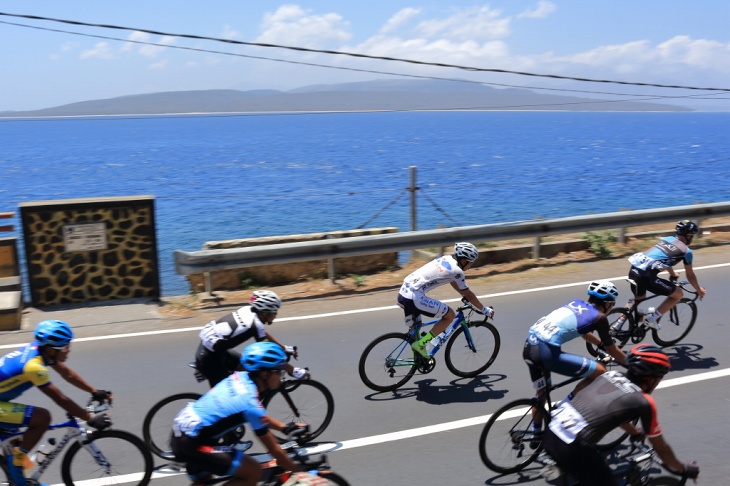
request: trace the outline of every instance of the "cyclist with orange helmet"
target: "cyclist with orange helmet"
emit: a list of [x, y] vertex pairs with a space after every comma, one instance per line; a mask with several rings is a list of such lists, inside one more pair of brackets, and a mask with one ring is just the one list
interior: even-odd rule
[[[570, 401], [564, 401], [556, 410], [543, 439], [543, 445], [562, 471], [569, 474], [581, 484], [589, 484], [593, 486], [615, 486], [616, 482], [603, 454], [597, 450], [596, 445], [609, 431], [621, 426], [629, 429], [633, 440], [642, 440], [645, 436], [666, 466], [687, 478], [696, 479], [700, 470], [696, 463], [684, 464], [678, 460], [671, 448], [664, 438], [657, 416], [657, 406], [651, 394], [671, 367], [669, 358], [659, 347], [640, 343], [627, 354], [627, 370], [625, 374], [615, 371], [606, 372], [598, 377]], [[639, 419], [641, 430], [626, 423]]]

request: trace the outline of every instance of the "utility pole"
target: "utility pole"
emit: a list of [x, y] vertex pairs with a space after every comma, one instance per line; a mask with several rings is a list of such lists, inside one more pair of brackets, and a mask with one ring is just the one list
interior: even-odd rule
[[410, 199], [411, 199], [410, 206], [410, 213], [411, 224], [410, 231], [417, 231], [417, 223], [416, 200], [416, 191], [419, 189], [416, 185], [416, 166], [410, 166], [410, 185], [409, 190], [411, 194]]

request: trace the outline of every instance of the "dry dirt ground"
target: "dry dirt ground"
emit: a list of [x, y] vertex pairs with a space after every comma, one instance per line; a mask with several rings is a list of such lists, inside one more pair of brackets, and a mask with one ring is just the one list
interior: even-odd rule
[[[551, 278], [561, 274], [569, 274], [576, 271], [578, 263], [607, 261], [623, 261], [634, 252], [646, 250], [656, 239], [649, 239], [631, 239], [625, 244], [607, 242], [606, 246], [612, 255], [606, 258], [600, 258], [592, 251], [583, 251], [568, 253], [562, 253], [552, 258], [537, 260], [526, 259], [500, 264], [490, 264], [470, 270], [466, 276], [471, 286], [509, 282], [519, 280], [532, 279], [538, 270], [541, 277]], [[285, 302], [290, 303], [314, 299], [351, 297], [381, 291], [396, 291], [409, 273], [424, 264], [426, 260], [417, 258], [392, 271], [371, 274], [345, 277], [332, 282], [328, 280], [310, 280], [268, 288], [279, 294]], [[214, 296], [221, 300], [208, 300], [201, 295], [192, 295], [164, 298], [160, 311], [165, 316], [187, 316], [222, 305], [233, 305], [246, 303], [255, 287], [247, 290], [231, 291], [216, 291]], [[692, 249], [719, 247], [730, 244], [730, 231], [713, 231], [693, 240]], [[631, 229], [637, 231], [663, 230], [665, 225]], [[721, 218], [706, 224], [730, 224], [730, 218]], [[511, 244], [524, 244], [526, 241], [516, 241]], [[571, 235], [561, 235], [562, 239], [569, 239]], [[581, 235], [572, 235], [577, 238]]]

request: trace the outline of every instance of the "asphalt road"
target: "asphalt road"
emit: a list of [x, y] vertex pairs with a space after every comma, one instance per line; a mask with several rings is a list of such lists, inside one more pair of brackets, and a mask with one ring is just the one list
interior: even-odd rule
[[[581, 273], [555, 279], [556, 287], [547, 289], [539, 279], [473, 289], [497, 310], [495, 322], [500, 331], [503, 345], [496, 361], [483, 375], [473, 379], [460, 379], [450, 374], [439, 354], [437, 368], [429, 375], [417, 375], [397, 393], [375, 393], [361, 384], [356, 367], [363, 348], [375, 337], [386, 332], [403, 329], [401, 311], [393, 305], [394, 295], [377, 294], [368, 298], [331, 300], [291, 306], [270, 329], [284, 343], [297, 345], [301, 353], [299, 364], [310, 367], [314, 377], [329, 387], [335, 398], [336, 408], [333, 422], [320, 438], [319, 448], [332, 451], [329, 455], [333, 467], [354, 485], [404, 484], [409, 485], [470, 485], [549, 484], [539, 476], [537, 465], [520, 475], [500, 476], [487, 469], [478, 458], [477, 440], [488, 415], [510, 401], [533, 393], [520, 350], [528, 327], [539, 317], [571, 299], [585, 295], [586, 279]], [[668, 349], [674, 368], [655, 395], [665, 436], [681, 460], [697, 460], [701, 467], [700, 484], [727, 485], [730, 469], [727, 458], [730, 447], [730, 426], [725, 418], [730, 400], [730, 330], [724, 315], [730, 257], [725, 250], [705, 267], [698, 265], [697, 273], [710, 294], [700, 305], [698, 323], [682, 345]], [[116, 399], [112, 412], [116, 427], [141, 434], [141, 421], [149, 407], [163, 397], [177, 392], [206, 390], [195, 382], [186, 364], [193, 357], [200, 318], [179, 321], [130, 316], [94, 330], [81, 326], [79, 335], [89, 338], [74, 343], [69, 364], [94, 385], [113, 389]], [[621, 278], [627, 268], [621, 263], [589, 278]], [[184, 475], [173, 475], [154, 480], [160, 486], [188, 484]], [[33, 389], [23, 396], [24, 402], [47, 405], [49, 400]], [[85, 398], [82, 393], [61, 382], [60, 386], [79, 402]], [[583, 354], [585, 350], [582, 341], [569, 344], [566, 349]], [[615, 280], [624, 300], [629, 286], [622, 280]], [[23, 334], [3, 339], [4, 344], [23, 341]], [[439, 289], [437, 296], [449, 299], [454, 296], [446, 289]], [[55, 464], [46, 481], [58, 482]], [[55, 420], [62, 417], [60, 410], [50, 405]], [[91, 318], [88, 314], [74, 322]]]

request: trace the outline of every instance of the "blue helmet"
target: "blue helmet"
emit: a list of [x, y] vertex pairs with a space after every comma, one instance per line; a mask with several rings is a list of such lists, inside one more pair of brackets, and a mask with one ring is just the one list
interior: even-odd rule
[[45, 320], [38, 324], [34, 333], [34, 337], [39, 346], [43, 346], [62, 347], [70, 343], [74, 336], [74, 335], [70, 327], [66, 322], [58, 320]]
[[241, 358], [241, 363], [244, 369], [249, 372], [264, 370], [283, 369], [287, 361], [287, 356], [282, 347], [275, 343], [271, 342], [256, 342], [246, 347], [243, 351]]

